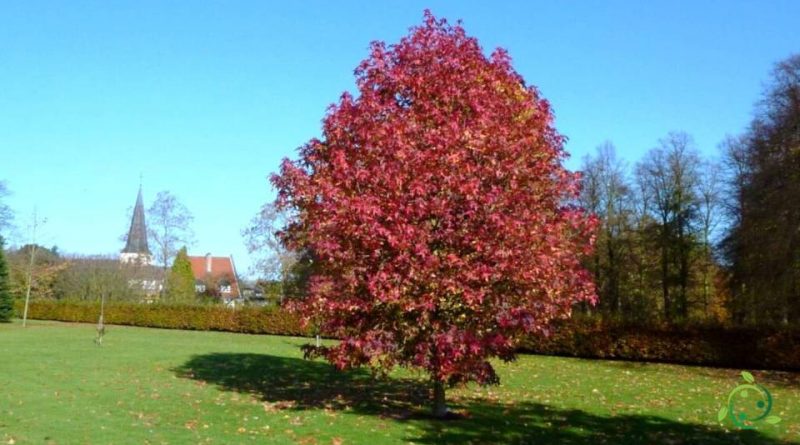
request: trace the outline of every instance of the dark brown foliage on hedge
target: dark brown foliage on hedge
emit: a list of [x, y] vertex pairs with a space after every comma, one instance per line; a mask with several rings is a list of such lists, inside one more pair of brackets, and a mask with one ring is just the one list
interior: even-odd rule
[[771, 369], [800, 370], [800, 329], [786, 329], [697, 325], [669, 325], [665, 324], [639, 325], [595, 319], [579, 318], [567, 321], [556, 327], [548, 337], [527, 339], [520, 347], [520, 351], [541, 354], [592, 358], [663, 362], [751, 369]]

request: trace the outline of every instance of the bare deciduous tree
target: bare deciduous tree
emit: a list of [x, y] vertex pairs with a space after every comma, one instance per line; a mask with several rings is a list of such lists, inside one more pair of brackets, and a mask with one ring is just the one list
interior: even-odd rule
[[[290, 275], [292, 268], [297, 262], [299, 257], [297, 253], [286, 249], [277, 236], [277, 232], [281, 227], [285, 227], [290, 216], [277, 210], [271, 203], [267, 203], [260, 209], [259, 213], [252, 218], [249, 225], [241, 232], [249, 253], [254, 257], [255, 261], [252, 272], [270, 280], [285, 283]], [[281, 288], [281, 296], [285, 289]]]
[[27, 274], [27, 280], [22, 326], [26, 328], [30, 300], [34, 277], [34, 268], [37, 249], [36, 241], [37, 231], [40, 225], [46, 221], [38, 219], [36, 208], [34, 209], [31, 226], [31, 246]]
[[0, 181], [0, 234], [1, 236], [4, 232], [12, 227], [13, 217], [13, 213], [10, 207], [2, 201], [4, 198], [10, 195], [10, 193], [4, 181]]
[[702, 162], [702, 169], [698, 176], [697, 188], [698, 206], [698, 216], [700, 224], [700, 235], [702, 246], [702, 255], [700, 263], [700, 269], [702, 276], [702, 302], [705, 316], [709, 316], [709, 309], [712, 291], [712, 277], [714, 266], [712, 247], [712, 238], [719, 222], [720, 209], [722, 201], [721, 183], [722, 175], [720, 165], [712, 161]]
[[72, 256], [66, 259], [65, 265], [58, 275], [53, 284], [55, 297], [59, 299], [89, 301], [96, 301], [99, 295], [105, 295], [106, 301], [115, 301], [140, 302], [145, 295], [139, 286], [131, 286], [130, 282], [140, 278], [137, 273], [137, 267], [121, 264], [118, 258], [114, 256]]
[[[683, 318], [688, 315], [688, 294], [692, 256], [693, 234], [695, 227], [698, 205], [697, 193], [699, 156], [689, 135], [681, 132], [674, 132], [659, 141], [659, 146], [651, 150], [638, 165], [636, 172], [640, 187], [649, 198], [654, 216], [658, 222], [662, 296], [664, 317], [671, 321], [675, 316]], [[676, 287], [677, 295], [672, 288]]]
[[176, 255], [180, 246], [188, 246], [193, 244], [194, 235], [190, 226], [194, 218], [187, 208], [173, 195], [167, 191], [161, 191], [157, 195], [155, 200], [147, 210], [148, 236], [154, 244], [154, 255], [156, 260], [162, 267], [166, 271], [172, 258]]
[[619, 314], [622, 310], [623, 302], [628, 296], [624, 295], [623, 284], [624, 269], [631, 265], [622, 257], [627, 255], [628, 244], [624, 238], [631, 229], [631, 190], [625, 174], [626, 168], [623, 162], [617, 158], [614, 145], [608, 141], [597, 147], [596, 157], [585, 157], [582, 169], [583, 184], [581, 198], [582, 205], [600, 218], [600, 225], [595, 253], [593, 255], [595, 282], [602, 297], [600, 303], [607, 311]]

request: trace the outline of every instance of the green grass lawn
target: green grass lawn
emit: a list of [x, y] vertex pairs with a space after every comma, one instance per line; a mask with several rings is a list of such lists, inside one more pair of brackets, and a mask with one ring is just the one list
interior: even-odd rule
[[449, 391], [448, 398], [462, 418], [438, 422], [427, 417], [425, 381], [409, 372], [396, 372], [390, 380], [375, 381], [364, 372], [338, 373], [324, 362], [303, 360], [298, 347], [307, 340], [299, 338], [165, 330], [109, 326], [103, 347], [94, 346], [94, 326], [33, 321], [26, 330], [17, 322], [0, 326], [0, 444], [228, 444], [251, 443], [301, 444], [418, 444], [471, 443], [502, 444], [757, 444], [800, 443], [800, 374], [754, 371], [755, 379], [769, 389], [775, 399], [773, 412], [783, 419], [778, 425], [760, 424], [756, 430], [738, 430], [728, 422], [720, 426], [715, 418], [729, 391], [741, 381], [738, 370], [532, 356], [521, 356], [516, 363], [498, 365], [502, 385], [489, 388], [471, 387]]

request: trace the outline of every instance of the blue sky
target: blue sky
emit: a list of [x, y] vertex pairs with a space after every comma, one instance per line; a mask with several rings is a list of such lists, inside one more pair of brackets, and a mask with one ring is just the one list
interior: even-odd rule
[[233, 255], [241, 272], [250, 265], [239, 231], [262, 204], [274, 196], [266, 179], [283, 157], [294, 156], [296, 147], [318, 134], [324, 110], [346, 90], [354, 90], [353, 71], [373, 39], [395, 42], [421, 21], [424, 8], [452, 21], [460, 19], [469, 34], [477, 37], [487, 52], [500, 45], [510, 51], [516, 69], [553, 104], [559, 130], [568, 137], [569, 167], [578, 168], [580, 158], [606, 139], [614, 142], [621, 156], [633, 163], [670, 130], [683, 130], [693, 135], [700, 150], [712, 156], [723, 136], [740, 132], [746, 126], [773, 63], [800, 50], [800, 2], [669, 1], [659, 2], [526, 1], [514, 2], [317, 2], [193, 2], [185, 1], [9, 2], [0, 3], [0, 177], [14, 194], [7, 201], [15, 211], [21, 237], [34, 206], [47, 219], [41, 242], [75, 254], [114, 254], [124, 247], [118, 237], [127, 230], [126, 211], [134, 202], [141, 172], [146, 205], [162, 190], [170, 190], [194, 213], [197, 243], [189, 249], [196, 254]]

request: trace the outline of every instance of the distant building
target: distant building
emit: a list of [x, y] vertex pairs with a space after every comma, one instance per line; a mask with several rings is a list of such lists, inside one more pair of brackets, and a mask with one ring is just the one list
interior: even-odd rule
[[196, 282], [196, 292], [218, 296], [225, 300], [230, 300], [239, 299], [241, 295], [233, 258], [229, 256], [225, 257], [212, 256], [210, 253], [203, 256], [188, 256]]
[[[136, 278], [129, 280], [131, 287], [140, 288], [148, 295], [160, 294], [164, 288], [164, 271], [157, 267], [153, 266], [152, 255], [148, 247], [147, 232], [141, 186], [140, 185], [125, 246], [120, 256], [120, 262], [133, 270], [136, 274]], [[241, 297], [240, 289], [232, 257], [216, 257], [209, 254], [203, 256], [188, 256], [195, 279], [195, 285], [197, 293], [220, 297], [224, 302], [231, 305]]]
[[126, 245], [120, 256], [120, 262], [127, 264], [134, 264], [148, 266], [152, 264], [152, 255], [148, 247], [147, 232], [143, 202], [141, 185], [140, 185], [126, 242]]
[[163, 270], [152, 265], [152, 255], [148, 247], [147, 232], [141, 185], [140, 185], [125, 246], [120, 255], [120, 262], [125, 266], [132, 278], [128, 281], [131, 288], [137, 288], [142, 290], [146, 296], [146, 301], [153, 301], [152, 297], [161, 293], [164, 288], [164, 279]]

